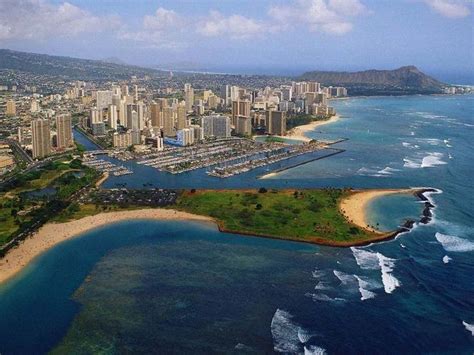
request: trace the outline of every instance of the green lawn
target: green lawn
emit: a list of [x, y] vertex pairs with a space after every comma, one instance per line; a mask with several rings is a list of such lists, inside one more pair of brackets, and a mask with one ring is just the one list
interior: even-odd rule
[[193, 192], [184, 192], [179, 198], [176, 206], [169, 207], [197, 214], [210, 216], [216, 219], [223, 230], [237, 232], [310, 242], [344, 244], [364, 241], [372, 239], [376, 236], [349, 223], [340, 212], [338, 205], [341, 198], [350, 193], [337, 189], [328, 190], [300, 190], [270, 191], [263, 193], [252, 191], [233, 190], [217, 191], [208, 190]]

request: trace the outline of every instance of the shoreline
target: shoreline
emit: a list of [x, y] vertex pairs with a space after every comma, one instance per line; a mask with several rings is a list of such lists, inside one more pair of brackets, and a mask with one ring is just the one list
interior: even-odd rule
[[375, 189], [373, 190], [354, 190], [350, 196], [342, 200], [339, 205], [339, 208], [341, 212], [346, 218], [350, 222], [367, 231], [381, 235], [383, 234], [390, 233], [390, 231], [385, 232], [377, 229], [369, 225], [367, 218], [367, 210], [368, 206], [374, 199], [395, 194], [414, 194], [420, 191], [417, 189]]
[[[371, 233], [377, 234], [382, 237], [385, 235], [387, 239], [391, 239], [404, 232], [410, 231], [417, 222], [421, 224], [428, 224], [431, 220], [433, 215], [431, 210], [435, 207], [425, 195], [427, 193], [439, 193], [437, 189], [423, 187], [425, 188], [391, 189], [353, 190], [350, 196], [340, 201], [339, 208], [344, 217], [351, 223]], [[367, 220], [367, 207], [374, 199], [394, 194], [411, 194], [420, 200], [424, 204], [424, 208], [418, 221], [412, 220], [406, 220], [396, 231], [382, 231], [377, 229], [373, 226], [370, 226]]]
[[314, 121], [308, 124], [294, 127], [294, 128], [287, 132], [287, 135], [281, 138], [288, 138], [308, 142], [313, 140], [305, 134], [316, 129], [317, 127], [336, 122], [340, 120], [341, 116], [337, 114], [332, 116], [327, 120]]
[[48, 250], [64, 241], [77, 237], [84, 233], [100, 227], [122, 221], [142, 219], [169, 220], [191, 220], [205, 222], [215, 222], [212, 218], [170, 209], [139, 209], [136, 210], [109, 212], [102, 213], [63, 223], [55, 223], [49, 222], [42, 227], [30, 237], [21, 242], [17, 247], [10, 249], [4, 257], [0, 259], [0, 285], [20, 272], [34, 259]]
[[416, 221], [406, 221], [404, 225], [394, 231], [381, 231], [367, 226], [366, 219], [366, 213], [367, 205], [375, 198], [399, 193], [412, 194], [421, 200], [426, 205], [419, 223], [425, 224], [429, 222], [432, 215], [430, 210], [434, 207], [424, 194], [428, 192], [436, 192], [436, 189], [428, 188], [409, 188], [407, 189], [391, 189], [353, 190], [351, 195], [341, 200], [338, 208], [348, 222], [366, 231], [371, 236], [365, 239], [350, 241], [332, 241], [327, 239], [316, 237], [310, 240], [301, 240], [294, 238], [276, 235], [272, 235], [227, 229], [221, 221], [208, 216], [199, 215], [174, 209], [159, 208], [155, 209], [143, 209], [108, 212], [104, 212], [63, 223], [56, 223], [48, 222], [30, 237], [21, 242], [18, 246], [9, 250], [5, 256], [0, 259], [0, 285], [15, 276], [36, 258], [48, 250], [64, 241], [80, 236], [84, 233], [100, 227], [122, 221], [133, 220], [183, 220], [203, 222], [212, 222], [220, 232], [255, 237], [259, 237], [305, 243], [309, 244], [336, 247], [343, 247], [362, 246], [392, 239], [401, 233], [409, 231]]

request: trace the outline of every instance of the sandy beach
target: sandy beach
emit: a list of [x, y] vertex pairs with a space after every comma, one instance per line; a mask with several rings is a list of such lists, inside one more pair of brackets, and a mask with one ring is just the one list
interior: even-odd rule
[[341, 119], [339, 115], [335, 115], [330, 118], [330, 119], [322, 121], [315, 121], [305, 125], [299, 126], [298, 126], [287, 132], [287, 134], [286, 138], [297, 139], [297, 140], [306, 141], [306, 142], [311, 140], [312, 139], [308, 137], [307, 138], [306, 133], [314, 130], [318, 127], [321, 126], [336, 122]]
[[13, 276], [21, 270], [36, 257], [57, 244], [72, 238], [92, 229], [119, 221], [142, 219], [179, 220], [214, 221], [211, 218], [174, 210], [164, 209], [143, 209], [138, 210], [111, 212], [103, 213], [64, 223], [48, 223], [43, 226], [31, 237], [25, 240], [15, 248], [11, 249], [4, 258], [0, 259], [0, 283], [1, 283]]
[[380, 197], [393, 194], [407, 193], [413, 193], [417, 191], [416, 189], [378, 189], [374, 190], [355, 191], [347, 198], [342, 200], [339, 207], [344, 215], [349, 221], [366, 230], [379, 234], [385, 234], [389, 231], [381, 231], [368, 226], [367, 217], [366, 213], [368, 204], [374, 199]]

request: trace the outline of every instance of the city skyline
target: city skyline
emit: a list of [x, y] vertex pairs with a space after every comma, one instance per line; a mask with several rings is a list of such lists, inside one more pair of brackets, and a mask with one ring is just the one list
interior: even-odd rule
[[96, 2], [87, 0], [66, 2], [49, 0], [39, 1], [28, 0], [20, 2], [3, 1], [0, 6], [0, 47], [42, 53], [96, 59], [114, 58], [135, 65], [229, 72], [279, 74], [298, 74], [306, 70], [341, 70], [390, 69], [404, 65], [413, 64], [445, 81], [458, 82], [463, 78], [472, 81], [473, 50], [472, 45], [472, 2], [463, 0], [399, 0], [394, 2], [363, 0], [309, 0], [241, 2], [203, 0], [197, 4], [190, 1], [141, 1], [135, 2], [115, 1], [113, 8], [109, 2]]

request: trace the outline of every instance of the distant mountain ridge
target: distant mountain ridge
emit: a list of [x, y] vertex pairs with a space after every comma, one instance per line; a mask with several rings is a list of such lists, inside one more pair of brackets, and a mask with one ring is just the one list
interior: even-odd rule
[[69, 57], [23, 52], [6, 49], [0, 49], [0, 70], [7, 69], [20, 71], [40, 75], [48, 75], [61, 77], [76, 80], [118, 80], [127, 79], [134, 75], [140, 76], [149, 75], [155, 75], [159, 73], [157, 69], [145, 68], [131, 65], [114, 63], [106, 60], [98, 60], [82, 59]]
[[413, 94], [428, 94], [441, 93], [445, 84], [425, 74], [414, 66], [404, 66], [394, 70], [370, 70], [355, 72], [315, 71], [307, 72], [300, 76], [297, 80], [311, 80], [319, 82], [327, 86], [344, 86], [348, 88], [350, 95], [381, 95], [386, 94], [390, 95]]

